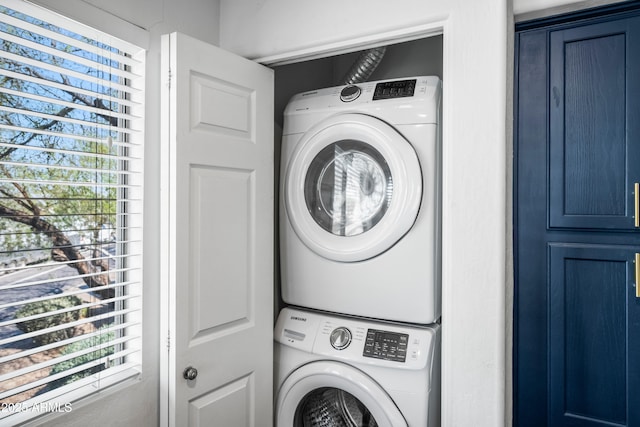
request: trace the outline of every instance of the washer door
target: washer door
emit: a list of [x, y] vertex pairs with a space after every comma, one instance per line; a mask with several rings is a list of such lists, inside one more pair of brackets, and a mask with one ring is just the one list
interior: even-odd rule
[[328, 259], [344, 262], [362, 261], [377, 256], [391, 247], [409, 231], [417, 217], [422, 195], [422, 176], [417, 155], [410, 143], [390, 125], [378, 119], [363, 114], [343, 114], [328, 118], [311, 129], [302, 137], [292, 154], [285, 177], [285, 204], [290, 223], [298, 236], [311, 250]]
[[361, 371], [353, 367], [339, 362], [320, 361], [310, 363], [299, 368], [288, 377], [281, 386], [278, 394], [276, 410], [276, 427], [298, 427], [407, 427], [406, 421], [389, 395], [372, 379]]

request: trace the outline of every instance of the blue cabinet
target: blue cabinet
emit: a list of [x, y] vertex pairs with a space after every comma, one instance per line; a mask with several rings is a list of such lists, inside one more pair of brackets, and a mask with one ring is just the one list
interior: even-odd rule
[[610, 229], [633, 229], [635, 212], [634, 183], [640, 183], [640, 114], [640, 97], [633, 94], [640, 95], [640, 19], [624, 19], [616, 21], [549, 31], [549, 131], [550, 209], [549, 226], [556, 227]]
[[640, 254], [640, 229], [636, 221], [639, 207], [637, 185], [640, 181], [640, 12], [638, 2], [630, 2], [621, 7], [610, 7], [578, 16], [553, 19], [544, 22], [520, 24], [516, 33], [514, 165], [514, 426], [640, 426], [640, 298], [636, 297], [636, 273], [640, 274], [640, 266], [636, 265], [636, 254]]
[[548, 304], [548, 380], [549, 426], [640, 426], [639, 398], [640, 387], [640, 306], [634, 292], [635, 276], [635, 253], [640, 252], [640, 246], [607, 245], [552, 242], [548, 244], [549, 281]]

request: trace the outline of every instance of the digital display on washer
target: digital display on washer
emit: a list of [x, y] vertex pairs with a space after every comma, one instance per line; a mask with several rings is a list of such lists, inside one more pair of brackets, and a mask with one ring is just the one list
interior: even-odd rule
[[375, 90], [373, 96], [373, 101], [378, 100], [405, 97], [410, 97], [414, 95], [416, 83], [416, 79], [409, 80], [389, 81], [376, 84]]
[[379, 359], [401, 362], [405, 362], [406, 358], [409, 335], [379, 330], [368, 329], [364, 349], [363, 356]]

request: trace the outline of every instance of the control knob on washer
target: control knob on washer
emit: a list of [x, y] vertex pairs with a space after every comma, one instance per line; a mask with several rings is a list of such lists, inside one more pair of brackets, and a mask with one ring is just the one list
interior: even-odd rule
[[340, 93], [340, 97], [341, 101], [345, 102], [349, 102], [354, 100], [358, 98], [361, 94], [361, 90], [358, 86], [354, 85], [349, 85], [342, 89]]
[[333, 347], [338, 350], [342, 350], [348, 347], [351, 342], [352, 336], [350, 330], [345, 327], [338, 327], [331, 332], [330, 338], [330, 342]]

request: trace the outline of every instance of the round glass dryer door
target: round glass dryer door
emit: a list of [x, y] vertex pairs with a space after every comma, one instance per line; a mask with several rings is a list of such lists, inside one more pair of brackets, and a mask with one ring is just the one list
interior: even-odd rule
[[370, 116], [358, 114], [344, 114], [329, 118], [308, 131], [301, 139], [293, 153], [287, 168], [285, 187], [285, 204], [290, 222], [299, 238], [311, 249], [318, 254], [329, 259], [345, 262], [361, 261], [374, 257], [390, 248], [408, 232], [417, 217], [422, 195], [422, 176], [417, 156], [411, 144], [389, 124]]
[[364, 142], [355, 140], [343, 140], [331, 144], [320, 151], [313, 160], [307, 171], [305, 182], [304, 194], [308, 211], [318, 225], [328, 232], [338, 236], [355, 236], [368, 231], [381, 221], [390, 205], [393, 193], [393, 179], [388, 164], [376, 149]]

